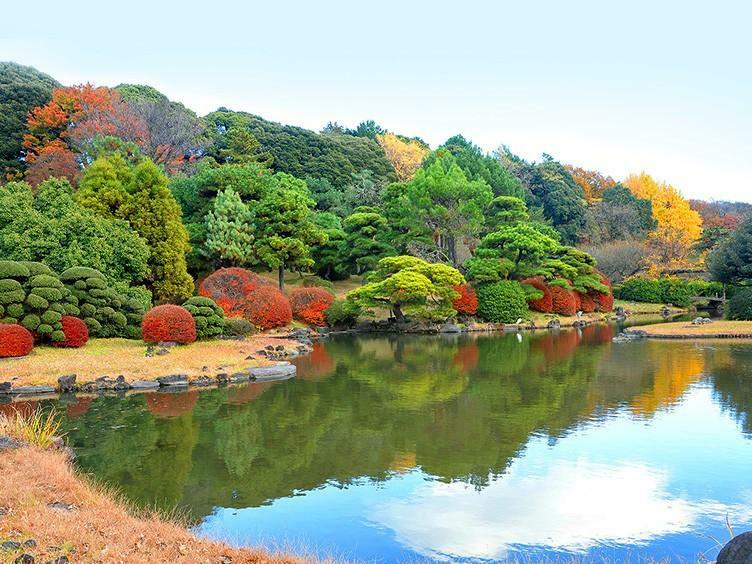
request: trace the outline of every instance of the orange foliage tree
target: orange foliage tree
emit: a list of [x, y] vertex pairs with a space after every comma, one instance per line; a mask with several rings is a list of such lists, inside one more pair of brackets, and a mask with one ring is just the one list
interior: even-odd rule
[[398, 178], [402, 182], [406, 182], [412, 179], [416, 172], [420, 167], [423, 161], [430, 151], [425, 145], [416, 140], [405, 140], [392, 133], [385, 133], [376, 136], [377, 141], [384, 151], [387, 158], [391, 163], [394, 168]]
[[616, 181], [611, 176], [605, 176], [599, 172], [569, 165], [564, 166], [570, 173], [577, 184], [583, 189], [586, 199], [590, 204], [603, 198], [604, 191], [609, 188], [616, 185]]
[[32, 187], [36, 187], [50, 177], [67, 178], [71, 184], [76, 185], [81, 169], [74, 153], [70, 150], [66, 144], [59, 139], [55, 139], [48, 144], [40, 148], [38, 153], [31, 163], [26, 173], [26, 180]]

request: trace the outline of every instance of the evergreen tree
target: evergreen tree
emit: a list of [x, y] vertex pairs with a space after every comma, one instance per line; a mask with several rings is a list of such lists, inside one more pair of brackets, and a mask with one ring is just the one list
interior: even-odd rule
[[249, 208], [232, 188], [228, 188], [218, 194], [214, 202], [213, 210], [207, 215], [207, 234], [206, 247], [209, 252], [218, 257], [222, 266], [245, 266], [252, 261], [253, 229], [253, 217]]
[[385, 241], [388, 230], [388, 221], [375, 208], [365, 207], [360, 207], [344, 220], [343, 225], [345, 234], [344, 243], [341, 247], [341, 262], [350, 273], [359, 274], [374, 268], [380, 259], [394, 253], [394, 249]]

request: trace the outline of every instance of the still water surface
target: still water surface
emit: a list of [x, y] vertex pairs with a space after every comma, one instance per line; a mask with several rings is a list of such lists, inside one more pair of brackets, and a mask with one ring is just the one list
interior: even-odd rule
[[58, 409], [66, 413], [65, 426], [83, 469], [121, 488], [131, 499], [147, 504], [188, 509], [198, 534], [242, 545], [305, 549], [319, 556], [385, 562], [401, 560], [489, 560], [574, 555], [619, 561], [650, 557], [694, 562], [701, 553], [712, 559], [717, 554], [716, 541], [727, 541], [726, 518], [737, 533], [752, 528], [752, 345], [727, 342], [657, 342], [612, 343], [613, 326], [591, 326], [584, 330], [467, 337], [338, 337], [316, 346], [313, 354], [298, 361], [298, 378], [283, 382], [174, 394], [165, 393], [59, 401]]

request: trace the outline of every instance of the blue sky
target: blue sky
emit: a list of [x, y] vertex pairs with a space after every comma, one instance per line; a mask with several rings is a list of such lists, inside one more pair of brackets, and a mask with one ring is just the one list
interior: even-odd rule
[[459, 131], [489, 151], [503, 144], [527, 158], [538, 159], [544, 151], [561, 160], [621, 177], [642, 169], [679, 187], [687, 197], [752, 201], [752, 33], [752, 2], [635, 1], [417, 2], [386, 0], [368, 3], [351, 1], [278, 2], [179, 2], [130, 0], [124, 3], [83, 0], [74, 4], [45, 0], [33, 3], [11, 2], [1, 8], [5, 24], [0, 39], [0, 58], [35, 66], [67, 84], [86, 82], [113, 86], [121, 82], [148, 83], [202, 114], [222, 106], [317, 130], [330, 120], [350, 125], [371, 118], [393, 131], [422, 137], [434, 146]]

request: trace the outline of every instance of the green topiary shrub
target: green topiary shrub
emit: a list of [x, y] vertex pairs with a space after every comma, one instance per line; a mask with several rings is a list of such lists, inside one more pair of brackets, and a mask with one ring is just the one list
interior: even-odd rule
[[224, 320], [223, 334], [227, 336], [245, 336], [254, 332], [254, 328], [250, 321], [243, 318], [234, 318], [226, 317]]
[[223, 334], [225, 329], [225, 320], [224, 311], [212, 299], [201, 296], [194, 296], [183, 303], [183, 307], [190, 312], [196, 323], [196, 328], [197, 338], [202, 339], [216, 337]]
[[495, 322], [513, 323], [520, 318], [525, 319], [529, 313], [525, 291], [517, 281], [502, 280], [494, 283], [479, 285], [476, 289], [478, 300], [478, 315], [485, 320]]
[[15, 279], [20, 281], [24, 281], [32, 275], [29, 268], [22, 263], [14, 261], [0, 260], [0, 279]]
[[618, 288], [614, 289], [614, 296], [620, 299], [630, 301], [652, 303], [669, 303], [681, 307], [691, 306], [693, 296], [713, 295], [722, 293], [723, 287], [717, 283], [712, 283], [700, 280], [687, 280], [675, 277], [670, 277], [655, 279], [651, 279], [640, 277], [633, 277], [624, 281]]
[[735, 290], [731, 298], [726, 303], [726, 318], [732, 320], [752, 320], [752, 288], [745, 287]]
[[662, 292], [657, 280], [650, 279], [639, 277], [633, 277], [623, 281], [614, 291], [614, 295], [619, 299], [636, 302], [655, 303], [663, 303]]
[[334, 284], [330, 281], [316, 275], [312, 275], [310, 276], [306, 276], [302, 284], [302, 287], [319, 287], [324, 288], [330, 291], [330, 292], [334, 292]]
[[324, 314], [328, 326], [335, 328], [351, 328], [357, 323], [358, 319], [362, 312], [360, 308], [349, 300], [335, 300], [328, 308]]
[[673, 277], [667, 278], [659, 279], [659, 287], [661, 291], [662, 302], [666, 303], [670, 303], [676, 306], [683, 307], [687, 307], [692, 303], [691, 299], [694, 294], [689, 281]]

